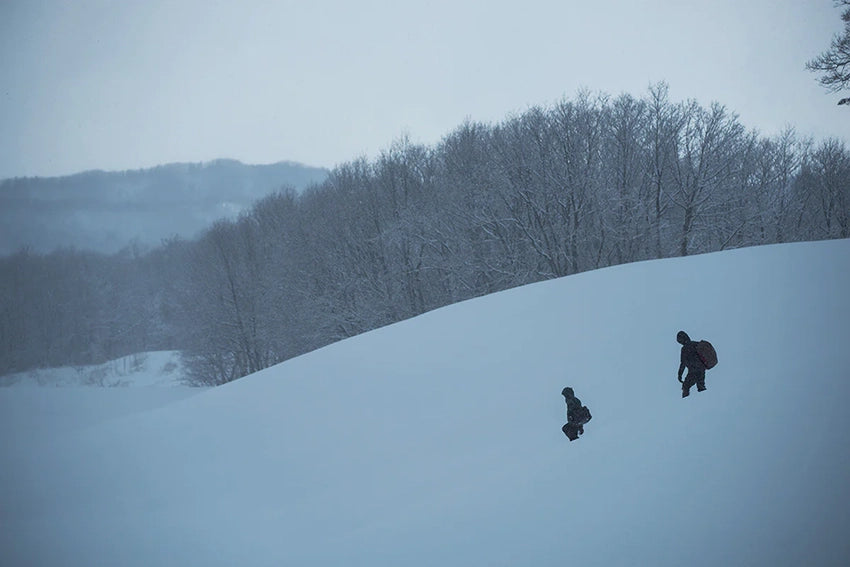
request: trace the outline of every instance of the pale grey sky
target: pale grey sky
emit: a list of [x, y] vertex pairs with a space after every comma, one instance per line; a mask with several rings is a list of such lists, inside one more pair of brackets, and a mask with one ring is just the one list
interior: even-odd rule
[[743, 124], [771, 136], [788, 124], [815, 138], [850, 136], [850, 110], [816, 83], [817, 76], [804, 68], [805, 62], [827, 48], [831, 37], [843, 28], [833, 0], [644, 0], [593, 2], [585, 0], [432, 0], [420, 2], [367, 0], [233, 1], [194, 0], [82, 1], [0, 0], [0, 177], [62, 175], [90, 169], [132, 169], [179, 161], [204, 161], [227, 156], [252, 164], [288, 160], [328, 167], [363, 156], [374, 157], [404, 133], [413, 141], [432, 145], [466, 119], [493, 123], [534, 105], [549, 105], [584, 87], [614, 95], [626, 92], [643, 97], [650, 82], [667, 81], [673, 101], [694, 98], [706, 105], [715, 100], [739, 114]]

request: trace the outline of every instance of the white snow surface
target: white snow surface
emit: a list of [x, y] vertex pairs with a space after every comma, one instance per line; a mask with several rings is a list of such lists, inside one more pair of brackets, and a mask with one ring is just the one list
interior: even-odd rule
[[[180, 351], [153, 351], [124, 357], [97, 365], [45, 368], [0, 376], [0, 428], [0, 450], [20, 444], [23, 449], [28, 438], [39, 440], [42, 433], [50, 435], [70, 429], [74, 429], [121, 417], [131, 413], [146, 411], [198, 393], [203, 390], [187, 386]], [[4, 453], [0, 458], [0, 467], [7, 467]], [[0, 499], [0, 520], [5, 519]], [[0, 483], [3, 474], [0, 470]]]
[[[227, 385], [204, 390], [149, 408], [73, 422], [41, 409], [65, 403], [76, 408], [99, 407], [112, 389], [0, 388], [0, 556], [4, 565], [71, 566], [587, 566], [848, 565], [850, 561], [850, 363], [850, 240], [768, 246], [620, 266], [527, 286], [457, 304], [320, 349]], [[680, 348], [674, 339], [679, 329], [716, 345], [720, 363], [707, 374], [707, 390], [683, 400], [676, 377]], [[570, 444], [560, 429], [566, 418], [561, 389], [569, 384], [594, 415], [581, 438]]]

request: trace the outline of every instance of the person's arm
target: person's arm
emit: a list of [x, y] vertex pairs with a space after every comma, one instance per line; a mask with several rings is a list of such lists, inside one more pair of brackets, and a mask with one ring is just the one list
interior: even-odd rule
[[566, 403], [567, 407], [567, 416], [568, 422], [572, 420], [574, 412], [577, 406], [576, 402], [577, 398], [573, 397], [568, 399]]
[[682, 383], [682, 375], [686, 366], [685, 359], [685, 348], [683, 347], [681, 352], [680, 359], [680, 366], [678, 370], [678, 374], [677, 377], [679, 382]]

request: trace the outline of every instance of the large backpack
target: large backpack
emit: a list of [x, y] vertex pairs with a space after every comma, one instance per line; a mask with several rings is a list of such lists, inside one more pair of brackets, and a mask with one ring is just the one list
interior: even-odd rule
[[705, 340], [699, 340], [696, 345], [696, 351], [699, 357], [706, 369], [710, 369], [714, 367], [718, 361], [716, 352], [712, 344]]

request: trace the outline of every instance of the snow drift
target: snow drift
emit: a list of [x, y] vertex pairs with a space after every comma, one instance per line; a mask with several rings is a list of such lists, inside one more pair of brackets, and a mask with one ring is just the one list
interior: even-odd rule
[[[31, 390], [1, 389], [0, 550], [11, 565], [290, 565], [405, 566], [462, 565], [845, 565], [850, 563], [850, 426], [847, 346], [850, 342], [850, 240], [772, 246], [620, 266], [527, 286], [454, 305], [332, 345], [230, 384], [151, 409], [70, 428], [48, 415], [20, 410], [21, 404], [38, 404]], [[707, 374], [707, 391], [682, 399], [677, 378], [679, 329], [713, 342], [721, 362]], [[561, 432], [566, 410], [559, 391], [568, 384], [594, 414], [582, 438], [570, 444]]]

